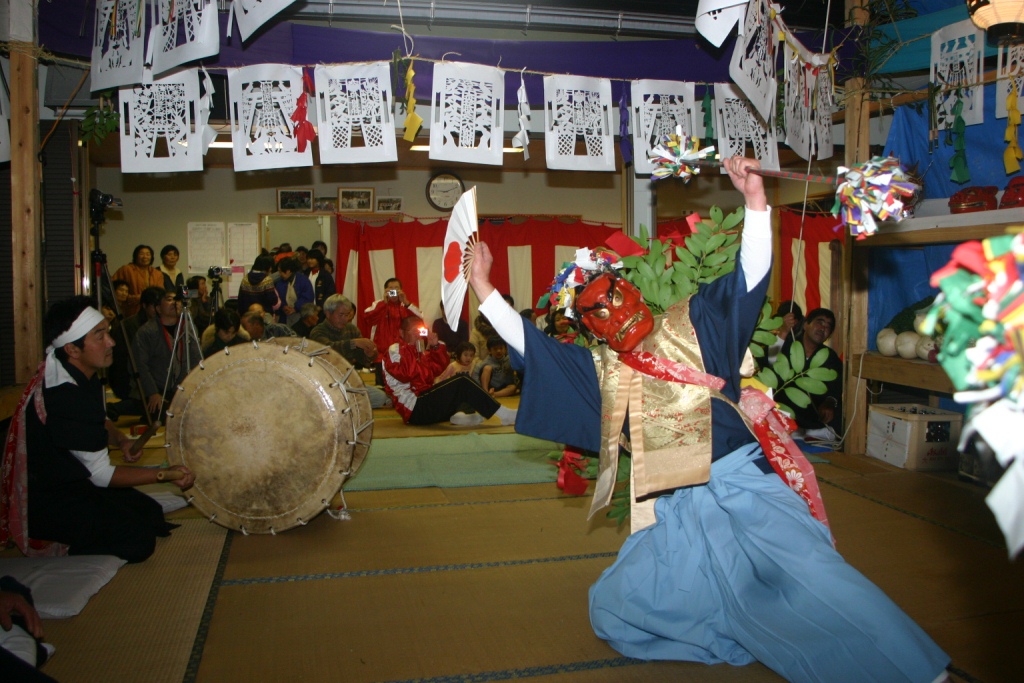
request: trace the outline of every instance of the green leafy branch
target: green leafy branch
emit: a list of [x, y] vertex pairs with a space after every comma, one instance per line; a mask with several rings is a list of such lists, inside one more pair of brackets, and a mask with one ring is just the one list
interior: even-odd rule
[[114, 90], [109, 90], [100, 93], [98, 97], [98, 104], [86, 109], [80, 128], [79, 138], [84, 142], [93, 142], [100, 143], [108, 135], [118, 130], [119, 124], [119, 113], [114, 101]]
[[[811, 405], [811, 396], [823, 395], [828, 391], [825, 383], [836, 379], [837, 371], [823, 367], [829, 356], [829, 349], [824, 347], [819, 349], [807, 363], [805, 358], [803, 346], [797, 343], [792, 343], [788, 356], [781, 353], [777, 356], [774, 365], [762, 369], [757, 375], [757, 379], [773, 390], [776, 396], [783, 393], [794, 405], [805, 408]], [[779, 404], [779, 408], [792, 416], [792, 409], [784, 404]]]

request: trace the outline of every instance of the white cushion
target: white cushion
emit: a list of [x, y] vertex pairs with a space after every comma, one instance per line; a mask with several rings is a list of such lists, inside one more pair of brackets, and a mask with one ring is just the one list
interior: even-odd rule
[[167, 491], [155, 491], [145, 490], [144, 493], [158, 502], [161, 506], [164, 514], [187, 507], [188, 503], [182, 495]]
[[78, 556], [27, 558], [0, 558], [0, 576], [9, 575], [30, 588], [36, 609], [43, 618], [66, 618], [79, 614], [91, 597], [107, 584], [126, 561], [118, 557], [107, 555], [82, 555]]

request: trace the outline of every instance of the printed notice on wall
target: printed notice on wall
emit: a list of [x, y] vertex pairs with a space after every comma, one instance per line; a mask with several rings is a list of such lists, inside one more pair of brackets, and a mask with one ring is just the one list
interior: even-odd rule
[[225, 224], [221, 222], [188, 222], [188, 270], [190, 274], [206, 275], [210, 267], [226, 265], [225, 232]]
[[229, 283], [228, 292], [228, 297], [236, 297], [241, 282], [247, 270], [260, 252], [258, 223], [228, 223], [227, 228], [229, 266], [233, 275]]

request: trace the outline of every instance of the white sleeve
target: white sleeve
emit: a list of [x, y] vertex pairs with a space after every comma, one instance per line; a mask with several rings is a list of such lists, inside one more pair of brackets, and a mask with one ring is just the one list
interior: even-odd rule
[[91, 452], [74, 450], [70, 451], [91, 473], [90, 480], [93, 484], [99, 487], [108, 487], [116, 468], [110, 463], [109, 450], [105, 448], [100, 451]]
[[746, 209], [740, 252], [740, 260], [749, 292], [769, 272], [772, 260], [771, 207], [764, 211], [758, 211]]
[[494, 290], [479, 307], [479, 312], [483, 314], [506, 343], [508, 347], [515, 349], [520, 355], [525, 355], [525, 339], [523, 327], [524, 318], [507, 303], [498, 291]]

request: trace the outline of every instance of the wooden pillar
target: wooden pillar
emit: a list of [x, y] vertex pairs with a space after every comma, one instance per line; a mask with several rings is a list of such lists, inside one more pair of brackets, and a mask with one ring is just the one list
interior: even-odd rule
[[39, 141], [38, 126], [38, 89], [35, 52], [36, 38], [34, 3], [29, 0], [10, 0], [7, 31], [10, 39], [11, 162], [12, 236], [13, 262], [10, 269], [13, 279], [15, 378], [18, 383], [30, 381], [42, 356], [42, 294], [39, 198], [40, 166], [38, 162]]
[[[865, 249], [856, 254], [853, 238], [848, 238], [843, 260], [843, 307], [845, 312], [844, 383], [844, 419], [847, 424], [847, 434], [843, 448], [846, 453], [861, 454], [865, 453], [867, 418], [867, 386], [863, 381], [858, 387], [857, 368], [852, 366], [853, 359], [867, 351], [867, 255]], [[845, 162], [846, 167], [866, 161], [869, 154], [869, 119], [870, 113], [865, 78], [857, 77], [846, 81]], [[865, 25], [869, 18], [865, 0], [846, 0], [847, 13], [854, 25]]]

